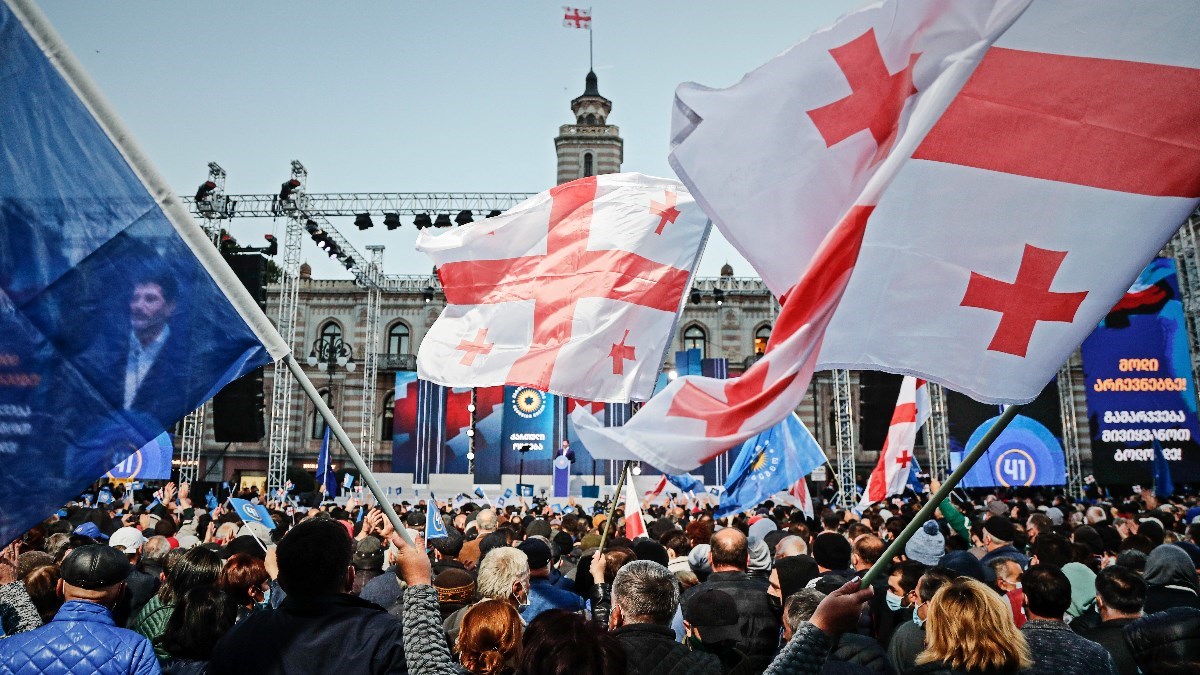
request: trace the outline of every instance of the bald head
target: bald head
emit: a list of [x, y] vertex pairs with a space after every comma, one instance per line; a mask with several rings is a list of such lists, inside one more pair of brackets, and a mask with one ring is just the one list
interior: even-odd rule
[[795, 535], [789, 535], [780, 540], [776, 547], [775, 559], [777, 559], [800, 555], [808, 555], [808, 547], [803, 538]]
[[476, 525], [481, 535], [497, 530], [497, 514], [494, 509], [486, 508], [479, 511], [476, 517]]
[[749, 551], [747, 538], [741, 531], [734, 528], [725, 528], [715, 533], [710, 540], [711, 547], [710, 555], [714, 572], [721, 571], [746, 571], [748, 566]]

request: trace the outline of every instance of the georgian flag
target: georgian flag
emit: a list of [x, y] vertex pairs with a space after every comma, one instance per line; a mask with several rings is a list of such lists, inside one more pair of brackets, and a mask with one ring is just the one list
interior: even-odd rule
[[642, 513], [638, 492], [634, 485], [634, 480], [626, 480], [625, 493], [625, 537], [631, 540], [635, 540], [639, 537], [647, 536], [648, 532]]
[[563, 27], [591, 30], [591, 8], [580, 8], [563, 6], [564, 14]]
[[896, 405], [878, 462], [870, 476], [857, 509], [860, 513], [870, 505], [892, 495], [901, 494], [910, 483], [915, 461], [914, 453], [917, 431], [930, 418], [931, 406], [927, 382], [910, 376], [903, 378]]
[[625, 450], [670, 473], [688, 470], [780, 421], [800, 403], [815, 367], [877, 369], [922, 377], [995, 404], [1031, 401], [1196, 205], [1200, 196], [1200, 51], [1193, 48], [1200, 19], [1191, 0], [1146, 3], [1006, 0], [949, 3], [938, 0], [890, 0], [849, 15], [722, 91], [685, 83], [677, 91], [670, 163], [715, 223], [761, 274], [784, 304], [765, 356], [735, 380], [678, 377], [623, 428], [580, 430], [593, 454]]
[[617, 402], [650, 398], [710, 223], [679, 182], [628, 172], [580, 179], [538, 194], [505, 213], [438, 234], [426, 229], [418, 238], [416, 247], [434, 259], [448, 304], [421, 343], [418, 358], [419, 377], [454, 387], [523, 386], [590, 401]]

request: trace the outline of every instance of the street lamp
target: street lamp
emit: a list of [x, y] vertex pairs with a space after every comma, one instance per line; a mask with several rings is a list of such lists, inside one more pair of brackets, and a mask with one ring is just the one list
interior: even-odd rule
[[340, 338], [341, 337], [322, 337], [313, 342], [311, 351], [307, 358], [308, 365], [317, 367], [323, 372], [328, 372], [331, 379], [335, 367], [342, 367], [348, 372], [354, 372], [356, 364], [353, 360], [353, 351], [351, 346]]

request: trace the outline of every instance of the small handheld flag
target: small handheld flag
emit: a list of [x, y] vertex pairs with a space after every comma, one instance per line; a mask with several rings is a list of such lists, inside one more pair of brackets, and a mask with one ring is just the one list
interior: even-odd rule
[[229, 501], [234, 510], [243, 521], [247, 523], [259, 523], [271, 531], [276, 527], [268, 509], [263, 506], [253, 504], [245, 500], [231, 497]]
[[476, 498], [482, 499], [487, 502], [490, 507], [492, 502], [485, 492], [482, 487], [476, 486], [474, 490], [474, 494]]
[[210, 512], [215, 510], [218, 506], [218, 501], [212, 489], [209, 489], [207, 493], [205, 498], [206, 506]]
[[446, 529], [444, 521], [442, 519], [440, 510], [434, 500], [431, 500], [428, 506], [425, 531], [425, 539], [427, 542], [432, 539], [439, 538], [444, 538], [449, 536]]

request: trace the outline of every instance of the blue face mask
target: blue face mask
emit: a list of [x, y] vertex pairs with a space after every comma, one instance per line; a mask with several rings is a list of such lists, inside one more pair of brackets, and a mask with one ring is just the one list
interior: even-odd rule
[[894, 594], [890, 590], [885, 594], [885, 599], [888, 609], [894, 612], [900, 610], [902, 607], [902, 597]]
[[925, 603], [923, 603], [914, 607], [913, 622], [916, 626], [921, 627], [925, 624], [925, 619], [920, 618], [919, 614], [919, 610]]
[[263, 597], [262, 601], [254, 603], [254, 611], [270, 608], [270, 598], [271, 592], [270, 587], [263, 592]]

